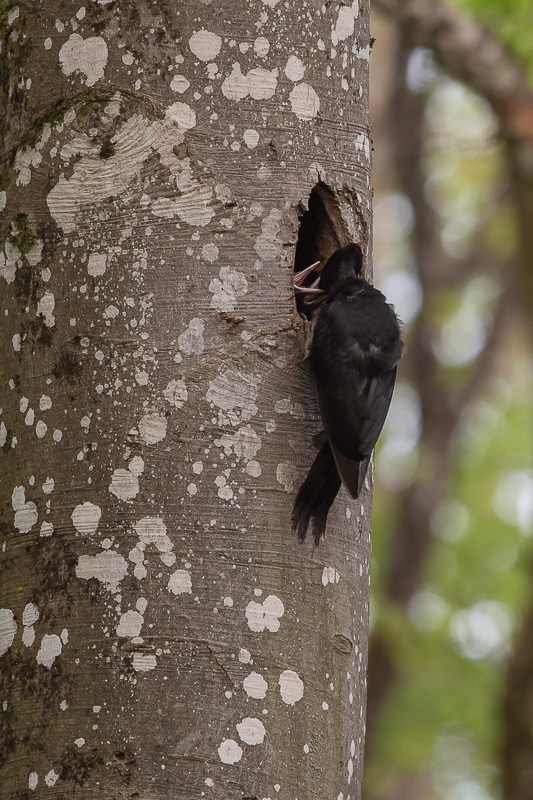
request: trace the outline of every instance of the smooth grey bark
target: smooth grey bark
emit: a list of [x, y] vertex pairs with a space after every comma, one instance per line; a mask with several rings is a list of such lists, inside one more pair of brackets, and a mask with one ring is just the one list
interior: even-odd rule
[[371, 500], [369, 488], [355, 504], [342, 491], [328, 523], [328, 538], [317, 551], [297, 543], [288, 523], [294, 491], [314, 457], [310, 438], [319, 428], [315, 394], [305, 356], [306, 327], [296, 311], [291, 278], [294, 263], [326, 255], [353, 238], [370, 248], [371, 201], [368, 103], [369, 3], [344, 6], [269, 1], [244, 3], [92, 2], [82, 5], [49, 0], [44, 4], [2, 3], [3, 135], [0, 289], [2, 302], [0, 446], [2, 523], [0, 641], [2, 686], [2, 797], [211, 798], [350, 799], [360, 797], [364, 735]]

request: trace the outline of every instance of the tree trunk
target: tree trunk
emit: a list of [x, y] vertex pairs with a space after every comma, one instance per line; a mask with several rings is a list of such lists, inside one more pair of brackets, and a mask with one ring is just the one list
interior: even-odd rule
[[315, 393], [305, 356], [306, 326], [295, 310], [291, 272], [354, 238], [370, 249], [370, 142], [368, 132], [369, 3], [311, 7], [272, 1], [218, 4], [93, 0], [85, 6], [51, 0], [44, 4], [2, 4], [3, 152], [0, 205], [4, 207], [0, 259], [2, 413], [0, 417], [2, 530], [0, 635], [3, 746], [2, 797], [199, 798], [356, 799], [360, 797], [364, 736], [371, 501], [369, 490], [355, 503], [342, 491], [329, 520], [328, 539], [318, 550], [298, 545], [288, 523], [294, 491], [314, 457], [310, 438], [319, 428]]

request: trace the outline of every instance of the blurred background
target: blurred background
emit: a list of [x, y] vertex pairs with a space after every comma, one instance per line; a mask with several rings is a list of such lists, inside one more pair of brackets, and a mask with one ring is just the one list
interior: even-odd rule
[[532, 424], [533, 376], [531, 353], [533, 318], [533, 94], [533, 0], [460, 0], [426, 4], [471, 18], [493, 48], [498, 76], [511, 64], [516, 72], [509, 76], [509, 97], [532, 111], [519, 128], [506, 104], [493, 98], [476, 77], [476, 47], [469, 49], [473, 65], [460, 65], [460, 54], [449, 59], [444, 46], [396, 12], [401, 4], [375, 1], [372, 12], [371, 99], [374, 154], [374, 280], [401, 316], [407, 347], [400, 367], [393, 403], [376, 455], [367, 746], [364, 800], [524, 800], [533, 798], [533, 492]]

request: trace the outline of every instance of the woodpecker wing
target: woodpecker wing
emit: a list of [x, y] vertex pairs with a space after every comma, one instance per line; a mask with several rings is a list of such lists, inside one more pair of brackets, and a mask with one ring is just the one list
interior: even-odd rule
[[396, 366], [403, 348], [397, 318], [381, 293], [362, 280], [358, 280], [357, 291], [349, 290], [339, 295], [322, 310], [318, 318], [313, 338], [312, 351], [321, 416], [341, 479], [353, 498], [360, 493], [371, 455], [384, 423], [391, 401], [396, 375]]

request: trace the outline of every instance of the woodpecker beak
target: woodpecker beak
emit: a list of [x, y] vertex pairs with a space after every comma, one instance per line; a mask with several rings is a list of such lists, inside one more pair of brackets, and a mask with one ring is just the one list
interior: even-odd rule
[[321, 297], [326, 293], [317, 287], [320, 279], [319, 277], [309, 286], [302, 286], [303, 282], [307, 276], [311, 274], [320, 264], [321, 262], [317, 261], [305, 269], [299, 272], [294, 275], [294, 289], [296, 293], [307, 295], [303, 301], [305, 305], [313, 305], [320, 301]]
[[305, 269], [299, 272], [294, 274], [294, 281], [295, 289], [302, 291], [306, 291], [301, 285], [306, 277], [318, 266], [320, 265], [320, 261], [317, 261]]

